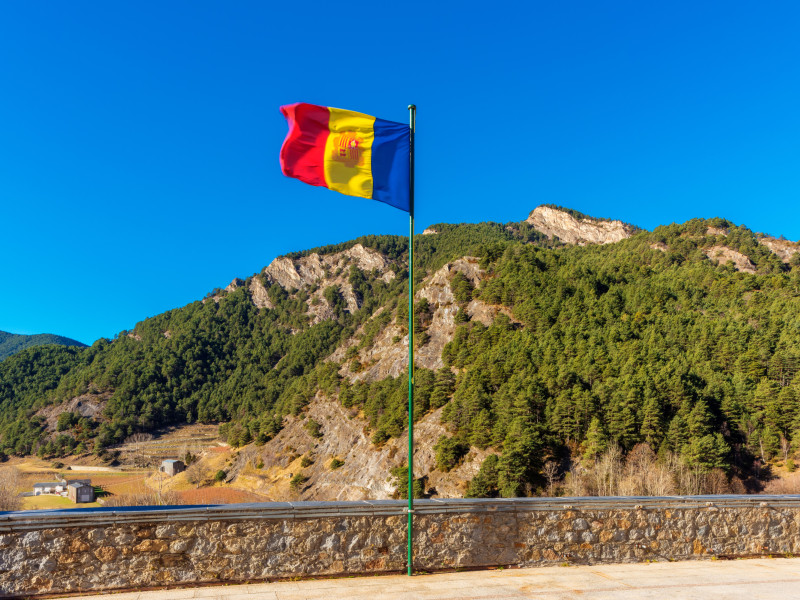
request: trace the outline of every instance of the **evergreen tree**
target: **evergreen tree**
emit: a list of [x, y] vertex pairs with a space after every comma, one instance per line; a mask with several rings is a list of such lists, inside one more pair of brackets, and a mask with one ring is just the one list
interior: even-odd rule
[[600, 421], [598, 417], [593, 417], [589, 426], [584, 444], [583, 458], [587, 461], [592, 461], [598, 456], [605, 451], [608, 446], [608, 440]]
[[641, 438], [652, 448], [657, 448], [663, 436], [661, 418], [662, 420], [661, 410], [655, 397], [651, 397], [646, 400], [642, 409], [642, 423], [640, 431]]
[[499, 457], [495, 454], [490, 454], [483, 462], [477, 475], [470, 481], [465, 497], [470, 498], [475, 498], [496, 497], [498, 494], [498, 469]]
[[455, 388], [455, 384], [456, 380], [455, 376], [449, 368], [444, 367], [436, 372], [435, 380], [432, 393], [430, 399], [430, 406], [434, 409], [444, 406], [452, 395]]

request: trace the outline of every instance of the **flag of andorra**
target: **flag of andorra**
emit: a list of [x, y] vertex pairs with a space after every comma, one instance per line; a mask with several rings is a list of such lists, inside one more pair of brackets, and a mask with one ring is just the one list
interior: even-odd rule
[[284, 174], [312, 185], [324, 187], [348, 195], [377, 200], [405, 211], [410, 212], [409, 173], [410, 129], [408, 125], [384, 120], [357, 112], [302, 103], [281, 106], [281, 112], [288, 121], [289, 131], [280, 152], [280, 164]]

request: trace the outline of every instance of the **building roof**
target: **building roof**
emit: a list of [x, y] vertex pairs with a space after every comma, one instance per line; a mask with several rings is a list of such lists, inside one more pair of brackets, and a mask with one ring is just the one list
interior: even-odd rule
[[88, 484], [80, 482], [72, 482], [74, 483], [69, 483], [67, 487], [78, 489], [85, 487], [93, 487]]
[[175, 459], [166, 459], [162, 461], [162, 464], [169, 463], [177, 463], [182, 462], [182, 461]]
[[48, 482], [34, 483], [33, 487], [48, 487], [60, 485], [64, 485], [63, 482], [59, 481], [60, 482]]

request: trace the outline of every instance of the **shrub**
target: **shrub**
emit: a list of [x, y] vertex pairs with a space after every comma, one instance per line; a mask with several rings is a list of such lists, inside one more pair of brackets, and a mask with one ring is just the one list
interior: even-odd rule
[[300, 473], [293, 476], [290, 482], [291, 489], [295, 491], [299, 491], [302, 486], [307, 482], [309, 478]]
[[390, 435], [382, 428], [376, 431], [373, 435], [371, 439], [372, 443], [376, 445], [380, 445], [390, 439]]
[[303, 456], [301, 460], [301, 467], [304, 468], [310, 466], [314, 461], [308, 456]]
[[344, 461], [334, 457], [331, 461], [329, 465], [331, 470], [334, 470], [339, 468], [345, 464]]
[[304, 427], [307, 431], [311, 437], [319, 439], [319, 438], [323, 437], [320, 424], [310, 417], [305, 423]]
[[442, 435], [434, 447], [437, 468], [443, 472], [447, 472], [454, 468], [458, 463], [469, 451], [470, 445], [452, 438]]
[[215, 481], [220, 482], [221, 482], [225, 479], [227, 475], [226, 471], [225, 471], [221, 469], [216, 472], [216, 473], [214, 477]]
[[[399, 466], [390, 470], [390, 474], [392, 478], [392, 484], [396, 487], [392, 497], [396, 499], [408, 499], [408, 466]], [[426, 485], [426, 477], [422, 477], [413, 479], [413, 492], [415, 500], [423, 498]]]

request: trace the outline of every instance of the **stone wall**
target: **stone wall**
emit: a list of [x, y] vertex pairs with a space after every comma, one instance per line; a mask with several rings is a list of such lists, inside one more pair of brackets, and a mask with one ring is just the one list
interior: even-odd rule
[[[200, 507], [163, 507], [120, 509], [85, 509], [0, 513], [0, 595], [9, 596], [219, 582], [237, 582], [287, 577], [389, 572], [405, 569], [406, 535], [405, 502], [391, 501], [274, 503]], [[465, 567], [625, 562], [800, 553], [800, 496], [711, 496], [707, 497], [462, 500], [429, 500], [415, 502], [415, 568], [425, 570]]]

